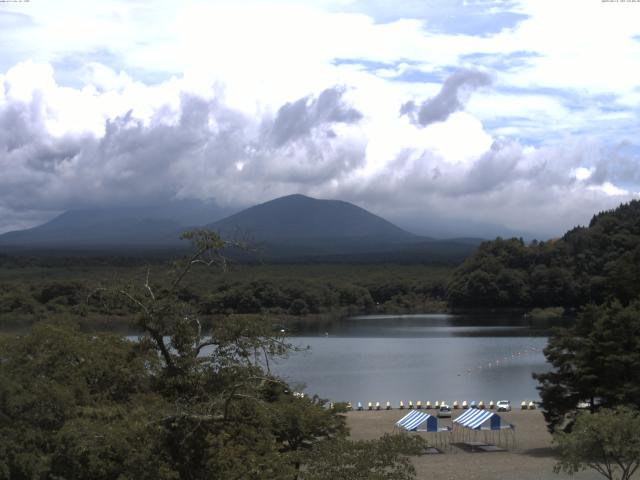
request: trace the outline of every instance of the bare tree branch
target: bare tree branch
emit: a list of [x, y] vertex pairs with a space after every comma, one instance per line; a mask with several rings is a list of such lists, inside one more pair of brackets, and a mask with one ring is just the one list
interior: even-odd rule
[[147, 271], [145, 284], [144, 285], [148, 291], [151, 297], [154, 302], [156, 301], [156, 298], [151, 287], [150, 288], [149, 280], [150, 272], [150, 268], [148, 268]]

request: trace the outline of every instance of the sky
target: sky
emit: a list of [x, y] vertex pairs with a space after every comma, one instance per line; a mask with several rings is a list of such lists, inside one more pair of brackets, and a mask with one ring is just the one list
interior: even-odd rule
[[454, 224], [469, 235], [487, 225], [499, 225], [517, 232], [530, 232], [540, 238], [557, 236], [576, 225], [588, 223], [593, 214], [639, 197], [640, 181], [640, 2], [591, 0], [285, 0], [145, 1], [8, 0], [0, 2], [0, 232], [31, 227], [70, 209], [153, 204], [175, 199], [204, 199], [237, 209], [292, 193], [350, 201], [418, 233], [429, 234], [435, 225]]

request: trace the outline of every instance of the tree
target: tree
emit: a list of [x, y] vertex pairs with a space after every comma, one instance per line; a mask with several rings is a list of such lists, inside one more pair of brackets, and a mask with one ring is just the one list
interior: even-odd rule
[[289, 313], [293, 315], [299, 316], [307, 314], [309, 310], [307, 303], [303, 299], [297, 298], [291, 302], [289, 309]]
[[[205, 231], [186, 234], [194, 243], [194, 253], [176, 266], [168, 282], [153, 282], [149, 270], [140, 283], [100, 290], [102, 294], [124, 299], [136, 309], [143, 336], [136, 343], [114, 336], [80, 333], [76, 326], [42, 323], [26, 336], [7, 338], [0, 347], [0, 478], [102, 478], [183, 479], [226, 478], [292, 478], [296, 469], [290, 458], [282, 453], [272, 427], [272, 418], [280, 403], [272, 395], [273, 385], [283, 384], [264, 365], [270, 356], [287, 352], [287, 344], [273, 334], [265, 323], [238, 317], [225, 319], [205, 333], [194, 308], [185, 298], [183, 287], [189, 271], [199, 264], [225, 264], [218, 251], [225, 243], [216, 235]], [[314, 416], [318, 422], [325, 421], [324, 417]]]
[[[334, 442], [342, 446], [347, 433], [341, 412], [320, 400], [295, 397], [288, 385], [269, 371], [270, 358], [288, 353], [290, 345], [263, 320], [233, 315], [218, 321], [205, 332], [185, 281], [190, 271], [199, 265], [225, 264], [219, 250], [226, 245], [215, 233], [200, 231], [185, 235], [194, 243], [194, 253], [178, 264], [166, 281], [154, 281], [148, 269], [140, 282], [99, 290], [105, 296], [124, 300], [137, 311], [137, 320], [143, 334], [136, 343], [114, 335], [81, 333], [74, 323], [42, 322], [25, 335], [0, 338], [0, 479], [21, 480], [35, 478], [151, 480], [266, 479], [295, 479], [313, 463], [321, 461], [320, 452], [331, 452]], [[369, 468], [374, 474], [392, 471], [405, 472], [406, 458], [383, 453], [382, 443], [369, 442], [370, 447], [379, 449], [382, 459]]]
[[407, 456], [412, 455], [421, 455], [426, 445], [421, 437], [406, 435], [407, 434], [393, 435], [385, 434], [381, 439], [372, 441], [352, 441], [344, 439], [338, 441], [318, 443], [306, 456], [305, 469], [301, 474], [301, 480], [409, 480], [415, 478], [415, 469]]
[[[611, 298], [619, 300], [623, 305], [627, 305], [640, 295], [640, 201], [634, 200], [611, 211], [603, 212], [593, 217], [588, 228], [577, 227], [569, 231], [560, 239], [532, 243], [526, 247], [521, 239], [500, 239], [482, 243], [474, 254], [455, 270], [447, 289], [448, 302], [451, 307], [540, 307], [561, 306], [567, 308], [578, 308], [589, 302], [601, 303]], [[509, 271], [508, 275], [500, 277], [500, 272]]]
[[640, 465], [640, 414], [637, 410], [624, 407], [613, 409], [602, 409], [595, 413], [581, 412], [577, 417], [571, 433], [558, 433], [553, 437], [560, 450], [560, 459], [555, 468], [556, 472], [563, 471], [571, 474], [591, 468], [610, 480], [629, 480]]
[[42, 322], [20, 337], [6, 336], [0, 343], [0, 479], [54, 478], [117, 478], [166, 479], [167, 457], [154, 448], [159, 428], [158, 418], [162, 418], [170, 409], [168, 404], [152, 390], [152, 380], [157, 370], [157, 356], [142, 344], [136, 344], [112, 335], [92, 335], [79, 333], [73, 324]]
[[596, 306], [592, 305], [585, 307], [571, 328], [556, 329], [543, 353], [554, 368], [551, 372], [533, 375], [538, 381], [546, 420], [550, 431], [569, 425], [576, 413], [578, 402], [589, 401], [593, 410], [599, 405], [610, 407], [621, 405], [633, 405], [640, 407], [640, 331], [640, 301], [623, 308], [617, 301], [609, 305]]

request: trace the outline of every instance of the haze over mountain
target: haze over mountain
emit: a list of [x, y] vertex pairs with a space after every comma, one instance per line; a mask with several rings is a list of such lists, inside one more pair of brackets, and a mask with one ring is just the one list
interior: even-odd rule
[[430, 214], [426, 214], [421, 218], [412, 218], [406, 219], [400, 217], [394, 220], [396, 224], [418, 235], [422, 235], [438, 239], [446, 239], [467, 237], [489, 239], [493, 239], [499, 236], [503, 238], [522, 238], [526, 241], [530, 241], [534, 239], [543, 240], [550, 238], [549, 233], [528, 231], [519, 229], [512, 229], [498, 223], [490, 223], [458, 218], [443, 218]]
[[408, 232], [388, 221], [353, 204], [337, 200], [320, 200], [301, 195], [289, 195], [257, 205], [213, 222], [224, 214], [224, 209], [211, 204], [184, 201], [157, 206], [130, 208], [111, 208], [69, 211], [38, 227], [0, 235], [0, 245], [6, 249], [51, 249], [78, 250], [134, 248], [138, 251], [144, 250], [186, 248], [185, 244], [178, 239], [181, 232], [191, 228], [203, 227], [220, 232], [225, 238], [246, 241], [256, 252], [249, 254], [238, 252], [241, 257], [281, 260], [343, 260], [347, 258], [362, 261], [390, 261], [415, 259], [447, 260], [464, 258], [479, 244], [479, 239], [435, 240]]
[[152, 206], [138, 207], [118, 207], [75, 210], [68, 211], [39, 226], [24, 230], [9, 232], [0, 236], [0, 245], [5, 246], [32, 248], [84, 248], [125, 247], [152, 248], [160, 246], [174, 247], [180, 245], [179, 234], [187, 228], [202, 225], [214, 219], [223, 217], [232, 212], [213, 203], [187, 200]]

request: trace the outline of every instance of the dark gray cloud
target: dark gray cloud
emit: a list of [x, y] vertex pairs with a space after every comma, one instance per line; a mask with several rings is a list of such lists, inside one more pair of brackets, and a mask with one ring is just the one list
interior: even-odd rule
[[[556, 235], [605, 208], [609, 208], [632, 197], [607, 183], [624, 186], [624, 181], [640, 183], [639, 147], [624, 143], [612, 149], [584, 137], [552, 147], [527, 148], [516, 141], [500, 140], [478, 157], [453, 161], [428, 148], [407, 147], [396, 155], [374, 164], [367, 164], [368, 139], [366, 125], [360, 125], [361, 113], [349, 103], [347, 92], [342, 87], [330, 87], [316, 96], [305, 96], [267, 114], [251, 115], [231, 107], [222, 95], [179, 94], [180, 87], [145, 113], [134, 110], [108, 118], [101, 134], [53, 133], [61, 106], [55, 90], [47, 83], [43, 93], [35, 87], [30, 97], [22, 91], [0, 88], [0, 183], [0, 230], [23, 228], [68, 209], [161, 204], [176, 198], [214, 198], [222, 204], [243, 207], [293, 192], [352, 201], [379, 214], [415, 228], [436, 216], [471, 226], [470, 219]], [[423, 103], [428, 116], [420, 123], [421, 104], [410, 111], [420, 126], [462, 108], [467, 94], [489, 80], [481, 71], [463, 70], [449, 77], [436, 97]], [[589, 169], [591, 178], [576, 179], [576, 169]], [[127, 95], [119, 91], [95, 94], [110, 99]], [[78, 95], [63, 97], [80, 102], [88, 98]], [[5, 77], [5, 83], [17, 82], [14, 77]], [[71, 89], [64, 89], [64, 95], [72, 95]]]
[[433, 123], [445, 121], [452, 113], [462, 110], [467, 97], [476, 89], [480, 87], [492, 84], [492, 78], [488, 73], [474, 69], [460, 69], [449, 76], [445, 81], [439, 93], [435, 96], [425, 101], [418, 105], [413, 100], [403, 104], [400, 110], [401, 115], [407, 115], [413, 123], [423, 126], [423, 127]]
[[269, 135], [272, 143], [277, 147], [281, 146], [288, 142], [309, 134], [313, 128], [323, 125], [335, 123], [354, 123], [362, 119], [362, 113], [346, 104], [343, 100], [344, 89], [336, 86], [326, 89], [316, 98], [310, 96], [301, 98], [295, 102], [287, 103], [280, 108], [275, 119], [269, 129]]
[[606, 182], [610, 182], [623, 185], [627, 184], [636, 185], [640, 184], [640, 145], [635, 144], [628, 140], [624, 140], [616, 144], [605, 152], [597, 149], [592, 153], [594, 158], [589, 164], [592, 168], [592, 173], [588, 180], [589, 183], [596, 185]]
[[276, 116], [253, 117], [227, 106], [222, 97], [207, 99], [191, 94], [183, 94], [177, 107], [161, 107], [149, 118], [141, 118], [132, 111], [107, 120], [103, 135], [81, 134], [52, 135], [46, 126], [50, 108], [42, 94], [36, 90], [29, 101], [7, 98], [0, 106], [0, 211], [4, 212], [0, 224], [0, 231], [19, 224], [17, 211], [31, 211], [30, 218], [47, 217], [62, 210], [104, 206], [144, 205], [162, 202], [174, 198], [215, 198], [222, 202], [245, 205], [294, 191], [304, 191], [343, 176], [362, 165], [365, 159], [366, 142], [338, 125], [349, 126], [363, 116], [343, 99], [343, 89], [336, 87], [282, 106]]

